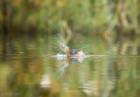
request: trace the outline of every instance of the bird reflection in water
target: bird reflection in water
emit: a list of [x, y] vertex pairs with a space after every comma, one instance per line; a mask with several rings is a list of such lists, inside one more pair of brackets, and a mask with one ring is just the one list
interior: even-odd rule
[[[83, 62], [86, 57], [86, 54], [81, 50], [71, 49], [66, 45], [63, 44], [61, 45], [60, 46], [63, 53], [58, 53], [55, 55], [51, 57], [55, 58], [57, 61], [61, 61], [63, 63], [59, 65], [58, 70], [59, 74], [58, 72], [59, 75], [58, 78], [61, 78], [69, 66], [71, 64], [76, 63], [80, 62], [79, 63]], [[40, 83], [41, 87], [44, 88], [50, 88], [52, 83], [50, 79], [50, 76], [48, 74], [44, 74], [42, 77], [42, 79]]]
[[63, 63], [59, 68], [59, 70], [61, 74], [62, 75], [63, 75], [67, 67], [69, 67], [69, 65], [75, 63], [79, 63], [83, 62], [86, 57], [86, 54], [81, 50], [74, 49], [70, 49], [67, 45], [63, 44], [61, 44], [60, 47], [63, 52], [64, 53], [59, 53], [53, 56], [55, 58], [56, 58], [57, 61], [62, 61]]
[[68, 64], [69, 64], [73, 62], [81, 62], [79, 63], [84, 62], [82, 61], [86, 58], [86, 54], [81, 50], [74, 49], [70, 49], [68, 46], [64, 45], [62, 45], [62, 50], [64, 53], [63, 54], [59, 53], [58, 54], [54, 56], [58, 61], [64, 61]]

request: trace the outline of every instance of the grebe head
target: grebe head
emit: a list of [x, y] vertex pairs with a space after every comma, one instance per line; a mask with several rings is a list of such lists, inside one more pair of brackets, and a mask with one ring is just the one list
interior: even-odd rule
[[66, 45], [62, 43], [60, 45], [61, 49], [65, 52], [64, 53], [68, 54], [66, 53], [70, 52], [70, 48]]

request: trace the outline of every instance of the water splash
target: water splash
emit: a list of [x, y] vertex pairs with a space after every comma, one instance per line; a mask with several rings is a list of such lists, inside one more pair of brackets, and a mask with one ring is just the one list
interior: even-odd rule
[[54, 57], [59, 61], [64, 61], [68, 59], [72, 61], [83, 62], [86, 57], [87, 59], [87, 55], [81, 50], [77, 52], [77, 53], [69, 55], [65, 54], [62, 54], [58, 53], [59, 54], [52, 56]]

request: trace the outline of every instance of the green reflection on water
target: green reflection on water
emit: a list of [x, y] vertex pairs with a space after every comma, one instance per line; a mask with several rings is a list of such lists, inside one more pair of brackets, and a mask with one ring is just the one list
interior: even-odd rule
[[[87, 58], [83, 63], [74, 63], [70, 64], [67, 68], [66, 67], [62, 73], [61, 69], [65, 63], [45, 55], [53, 55], [59, 52], [63, 52], [59, 48], [57, 44], [52, 40], [56, 38], [50, 37], [49, 42], [40, 43], [39, 47], [36, 43], [29, 44], [24, 47], [18, 44], [17, 43], [17, 48], [20, 53], [12, 54], [7, 55], [8, 59], [4, 62], [0, 62], [0, 96], [3, 97], [72, 97], [70, 96], [77, 97], [134, 97], [139, 94], [140, 87], [139, 80], [140, 73], [139, 70], [139, 65], [140, 63], [138, 55], [134, 55], [135, 53], [135, 48], [131, 48], [132, 50], [127, 50], [129, 47], [127, 42], [122, 44], [121, 43], [122, 47], [118, 46], [119, 44], [114, 45], [107, 42], [100, 38], [91, 38], [82, 40], [79, 44], [78, 41], [74, 41], [69, 45], [74, 48], [81, 48], [88, 54], [92, 54], [99, 55], [103, 54], [108, 56], [96, 57], [98, 56]], [[42, 87], [41, 86], [42, 79], [43, 75], [46, 75], [46, 86]], [[129, 51], [129, 55], [127, 52]]]

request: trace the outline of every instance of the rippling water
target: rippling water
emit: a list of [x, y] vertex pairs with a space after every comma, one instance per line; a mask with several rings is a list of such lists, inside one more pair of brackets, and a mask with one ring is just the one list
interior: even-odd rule
[[[5, 62], [1, 62], [0, 79], [0, 97], [50, 97], [60, 97], [64, 96], [67, 97], [71, 96], [78, 97], [112, 97], [119, 97], [119, 95], [129, 95], [127, 96], [132, 95], [131, 97], [135, 97], [135, 95], [139, 95], [137, 93], [139, 90], [139, 78], [140, 74], [139, 70], [140, 66], [139, 67], [140, 61], [139, 62], [140, 56], [111, 56], [111, 55], [99, 57], [100, 56], [96, 56], [85, 59], [85, 61], [81, 63], [72, 63], [65, 67], [65, 65], [63, 61], [57, 61], [56, 59], [49, 57], [34, 55], [15, 54], [16, 55], [10, 55], [10, 58]], [[129, 94], [124, 94], [124, 93], [128, 93]]]
[[140, 58], [139, 54], [136, 54], [136, 49], [130, 48], [129, 47], [128, 43], [124, 44], [120, 46], [119, 44], [109, 46], [111, 45], [106, 44], [103, 40], [95, 39], [96, 40], [90, 39], [92, 40], [87, 40], [83, 41], [83, 44], [79, 44], [75, 42], [76, 45], [71, 46], [75, 48], [86, 47], [82, 49], [86, 54], [90, 54], [94, 55], [80, 62], [75, 61], [65, 65], [65, 60], [58, 61], [55, 57], [50, 57], [59, 53], [64, 53], [57, 48], [58, 47], [52, 46], [53, 42], [48, 43], [47, 46], [43, 44], [43, 46], [35, 47], [32, 45], [25, 47], [21, 46], [22, 49], [15, 53], [7, 54], [5, 62], [2, 59], [2, 53], [0, 53], [0, 59], [1, 57], [0, 66], [0, 97], [140, 97], [140, 71], [139, 73], [140, 66]]

